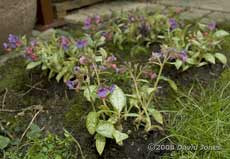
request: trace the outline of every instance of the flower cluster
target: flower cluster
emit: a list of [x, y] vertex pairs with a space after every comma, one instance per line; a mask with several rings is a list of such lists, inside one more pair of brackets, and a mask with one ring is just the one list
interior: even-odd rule
[[216, 22], [213, 22], [208, 24], [208, 28], [211, 32], [212, 31], [216, 29]]
[[35, 52], [35, 49], [37, 45], [37, 41], [36, 40], [32, 40], [30, 43], [30, 45], [25, 48], [25, 53], [24, 57], [31, 61], [37, 61], [38, 59], [38, 57]]
[[111, 32], [107, 32], [103, 31], [101, 34], [107, 41], [111, 41], [113, 36], [113, 33]]
[[60, 40], [61, 46], [65, 51], [68, 50], [70, 44], [70, 40], [66, 37], [65, 36], [61, 36]]
[[95, 26], [99, 25], [102, 21], [101, 17], [97, 15], [97, 16], [92, 17], [88, 17], [84, 22], [84, 27], [82, 28], [86, 30], [93, 29], [94, 31], [95, 27]]
[[154, 80], [157, 76], [157, 75], [154, 71], [148, 70], [146, 71], [144, 71], [143, 74], [145, 78], [150, 78], [148, 79]]
[[81, 85], [79, 81], [77, 80], [69, 80], [66, 82], [66, 86], [67, 86], [69, 90], [79, 90]]
[[115, 87], [115, 85], [113, 85], [109, 87], [102, 87], [98, 89], [97, 94], [99, 98], [104, 99], [111, 93], [114, 91]]
[[170, 18], [168, 21], [169, 25], [170, 25], [170, 29], [171, 31], [175, 30], [178, 26], [178, 25], [175, 19], [174, 18]]
[[84, 48], [88, 45], [88, 41], [84, 39], [80, 40], [79, 39], [76, 43], [77, 48], [81, 49]]
[[9, 34], [8, 38], [8, 42], [3, 43], [3, 48], [7, 51], [12, 51], [13, 49], [17, 49], [16, 48], [21, 46], [22, 44], [22, 43], [19, 38], [19, 37], [12, 34]]

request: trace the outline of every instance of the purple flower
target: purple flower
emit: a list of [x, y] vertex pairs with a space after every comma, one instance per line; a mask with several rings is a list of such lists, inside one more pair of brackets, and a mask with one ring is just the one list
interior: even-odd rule
[[85, 19], [87, 20], [84, 21], [84, 29], [88, 29], [86, 30], [90, 29], [92, 21], [93, 20], [89, 17]]
[[216, 26], [216, 22], [213, 22], [209, 24], [208, 25], [209, 30], [213, 31], [214, 29], [215, 31]]
[[174, 18], [170, 18], [168, 22], [169, 22], [170, 26], [170, 29], [171, 31], [177, 28], [177, 23], [175, 19]]
[[36, 40], [32, 40], [30, 43], [31, 46], [34, 47], [37, 45], [37, 41]]
[[101, 71], [104, 71], [108, 68], [102, 65], [100, 66], [99, 67]]
[[107, 39], [105, 40], [111, 40], [112, 38], [112, 33], [110, 32], [102, 32], [101, 35]]
[[79, 66], [75, 66], [73, 69], [75, 73], [79, 71], [80, 71], [80, 67]]
[[79, 49], [86, 47], [88, 43], [87, 40], [81, 40], [77, 41], [77, 44], [76, 44]]
[[20, 39], [16, 36], [12, 34], [9, 34], [9, 35], [8, 39], [9, 43], [17, 43], [19, 40]]
[[184, 62], [186, 62], [188, 57], [187, 53], [184, 49], [183, 51], [181, 51], [179, 55], [180, 59]]
[[8, 49], [9, 47], [10, 46], [6, 43], [3, 43], [3, 47], [4, 49]]
[[113, 55], [109, 56], [106, 60], [106, 62], [110, 63], [116, 61], [118, 59]]
[[151, 60], [155, 61], [154, 60], [164, 57], [163, 56], [162, 52], [152, 52], [152, 55], [149, 60], [151, 61]]
[[101, 17], [97, 15], [97, 16], [94, 17], [95, 23], [98, 24], [101, 22]]
[[154, 72], [150, 72], [149, 75], [151, 80], [155, 79], [157, 76], [158, 75]]
[[79, 60], [79, 63], [83, 65], [87, 64], [88, 63], [88, 59], [84, 56], [81, 56]]
[[109, 93], [111, 91], [107, 88], [99, 88], [97, 92], [97, 94], [100, 98], [105, 99]]
[[75, 89], [75, 82], [70, 80], [69, 79], [66, 83], [67, 87], [71, 90]]
[[116, 87], [113, 83], [109, 89], [111, 94], [112, 93], [114, 93], [112, 92], [114, 91]]
[[18, 37], [12, 34], [9, 34], [8, 41], [9, 41], [8, 48], [8, 49], [11, 48], [15, 49], [16, 48], [21, 45], [21, 43]]
[[128, 17], [129, 21], [129, 22], [133, 22], [137, 19], [132, 15], [131, 15]]
[[61, 39], [61, 45], [64, 50], [67, 50], [69, 46], [69, 39], [64, 36], [62, 36]]

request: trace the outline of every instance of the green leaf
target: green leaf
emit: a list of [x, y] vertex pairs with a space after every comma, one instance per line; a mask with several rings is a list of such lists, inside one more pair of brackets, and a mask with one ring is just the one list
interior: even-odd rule
[[109, 138], [113, 138], [113, 134], [112, 136], [114, 129], [114, 128], [113, 124], [107, 121], [100, 120], [97, 126], [96, 131], [96, 132], [105, 137]]
[[115, 139], [117, 144], [118, 143], [119, 144], [120, 143], [124, 140], [128, 138], [128, 135], [125, 133], [123, 133], [117, 130], [114, 130], [113, 132], [113, 136]]
[[120, 113], [125, 105], [126, 105], [126, 97], [123, 91], [117, 86], [115, 86], [115, 88], [111, 95], [110, 95], [109, 99], [111, 103], [114, 108], [115, 109]]
[[168, 82], [168, 83], [173, 90], [176, 91], [178, 90], [176, 83], [172, 80], [163, 76], [161, 76], [161, 78], [159, 79], [161, 79]]
[[41, 130], [39, 126], [35, 124], [32, 124], [30, 128], [30, 130], [26, 135], [26, 137], [30, 139], [34, 139], [40, 137], [41, 135], [42, 130]]
[[100, 48], [99, 51], [103, 58], [105, 59], [107, 56], [107, 52], [104, 50], [106, 49]]
[[210, 54], [211, 53], [208, 53], [204, 54], [203, 58], [207, 61], [211, 63], [215, 64], [215, 59], [214, 55]]
[[174, 64], [177, 70], [179, 70], [179, 69], [183, 64], [183, 62], [182, 61], [177, 59], [175, 63], [174, 61]]
[[50, 70], [49, 74], [48, 79], [52, 79], [50, 78], [54, 77], [55, 73], [54, 71]]
[[95, 85], [90, 85], [89, 87], [85, 87], [84, 91], [84, 95], [89, 102], [95, 102], [97, 95], [97, 86]]
[[197, 35], [198, 40], [200, 40], [200, 41], [204, 38], [202, 33], [199, 31], [198, 30]]
[[95, 56], [95, 61], [98, 62], [102, 62], [103, 59], [102, 56]]
[[98, 121], [98, 116], [97, 112], [90, 112], [87, 116], [86, 123], [86, 127], [90, 134], [93, 135], [95, 132], [97, 127]]
[[148, 110], [149, 112], [158, 123], [163, 124], [163, 117], [161, 113], [157, 110], [153, 108], [149, 108]]
[[58, 153], [55, 157], [55, 159], [62, 159], [62, 158]]
[[100, 135], [101, 134], [97, 134], [95, 135], [96, 141], [96, 148], [100, 156], [103, 152], [105, 147], [106, 142], [106, 138]]
[[117, 123], [118, 119], [119, 120], [117, 115], [113, 115], [108, 119], [108, 123], [109, 122], [113, 124]]
[[188, 58], [187, 61], [187, 63], [194, 65], [198, 64], [198, 62], [196, 58]]
[[214, 36], [218, 38], [222, 38], [229, 35], [229, 33], [223, 30], [219, 30], [215, 32], [214, 35]]
[[62, 69], [60, 73], [58, 73], [57, 77], [56, 75], [56, 80], [59, 82], [61, 78], [65, 75], [68, 70], [68, 68], [66, 67]]
[[2, 150], [8, 146], [10, 142], [10, 139], [7, 137], [1, 136], [0, 134], [0, 149]]
[[215, 56], [222, 64], [227, 64], [227, 59], [225, 55], [221, 53], [216, 53]]
[[34, 68], [42, 63], [41, 61], [36, 61], [38, 62], [31, 62], [27, 65], [26, 69], [29, 69], [27, 70], [32, 69]]
[[202, 62], [198, 64], [197, 67], [201, 67], [208, 64], [207, 62]]

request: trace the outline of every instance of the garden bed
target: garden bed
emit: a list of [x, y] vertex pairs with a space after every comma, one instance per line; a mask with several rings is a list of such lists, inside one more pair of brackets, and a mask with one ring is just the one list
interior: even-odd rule
[[[64, 127], [78, 141], [85, 157], [90, 159], [103, 158], [108, 159], [125, 158], [129, 159], [138, 158], [160, 158], [164, 155], [170, 154], [171, 151], [161, 150], [162, 151], [154, 150], [150, 151], [148, 145], [151, 143], [156, 143], [170, 134], [167, 127], [167, 117], [171, 113], [164, 110], [162, 100], [170, 100], [169, 98], [174, 92], [167, 85], [168, 78], [165, 82], [161, 81], [154, 101], [155, 109], [163, 113], [165, 119], [164, 124], [157, 120], [151, 119], [151, 123], [156, 128], [146, 132], [146, 124], [137, 125], [131, 117], [121, 122], [123, 122], [121, 131], [128, 134], [129, 138], [124, 141], [122, 146], [116, 144], [116, 140], [107, 139], [106, 146], [101, 157], [97, 152], [95, 144], [95, 139], [88, 131], [85, 125], [87, 118], [87, 114], [92, 110], [90, 102], [85, 99], [83, 94], [72, 90], [68, 90], [65, 84], [56, 82], [54, 78], [47, 80], [48, 71], [41, 72], [40, 67], [26, 73], [25, 68], [28, 63], [20, 56], [16, 58], [11, 58], [4, 62], [0, 69], [1, 74], [0, 89], [1, 94], [2, 108], [5, 112], [0, 112], [0, 120], [2, 125], [6, 130], [5, 135], [14, 139], [22, 136], [31, 120], [38, 111], [39, 113], [33, 122], [39, 126], [45, 133], [50, 132], [62, 136]], [[189, 63], [190, 68], [186, 71], [186, 62], [181, 64], [179, 71], [175, 69], [176, 63], [166, 66], [163, 75], [173, 80], [170, 85], [175, 89], [174, 81], [181, 88], [185, 87], [188, 88], [198, 81], [204, 87], [216, 80], [224, 70], [223, 65], [219, 62], [226, 62], [216, 59], [217, 64], [207, 64], [213, 61], [208, 59], [206, 66], [196, 68], [192, 65], [198, 65], [207, 58], [204, 58], [196, 64]], [[126, 61], [143, 64], [148, 62], [149, 58], [153, 52], [158, 52], [162, 49], [158, 40], [145, 38], [150, 35], [148, 26], [142, 25], [141, 34], [146, 34], [138, 41], [140, 48], [134, 47], [137, 41], [132, 41], [133, 36], [127, 41], [120, 41], [118, 34], [114, 45], [111, 41], [105, 48], [109, 50], [108, 52], [116, 52], [115, 55], [118, 61]], [[68, 33], [59, 31], [54, 41], [56, 42], [64, 35], [69, 38], [69, 42], [65, 43], [67, 39], [62, 39], [60, 46], [64, 48], [68, 43], [68, 47], [72, 48], [71, 44], [72, 37], [79, 37], [84, 36], [81, 32], [77, 33], [71, 31], [72, 35], [70, 37]], [[106, 79], [114, 83], [124, 90], [126, 93], [130, 91], [130, 78], [128, 81], [126, 76], [116, 79], [117, 76], [111, 75], [112, 79]], [[218, 51], [225, 54], [229, 51], [227, 41], [222, 44], [223, 49], [219, 49]], [[112, 22], [122, 23], [123, 18], [127, 18], [126, 15], [121, 18], [113, 18]], [[175, 25], [175, 21], [171, 21], [165, 27], [170, 30]], [[100, 22], [99, 29], [107, 31], [106, 24]], [[88, 34], [94, 36], [95, 30], [93, 24], [91, 24], [92, 30], [88, 30]], [[78, 146], [77, 154], [78, 158], [82, 157]], [[128, 17], [131, 21], [140, 16], [136, 15], [132, 17]], [[163, 144], [171, 144], [170, 140], [165, 139]], [[53, 42], [47, 42], [54, 47], [58, 47]], [[161, 32], [162, 26], [158, 27], [160, 31], [159, 35], [163, 36]], [[89, 19], [85, 23], [87, 28], [89, 24]], [[152, 41], [147, 48], [146, 44]], [[110, 38], [108, 33], [105, 38]], [[36, 56], [42, 56], [36, 52]], [[29, 58], [35, 57], [30, 54]], [[152, 21], [147, 20], [145, 24]], [[175, 46], [169, 42], [168, 45]], [[37, 62], [32, 59], [32, 63]], [[26, 136], [22, 138], [26, 141]], [[155, 16], [150, 14], [148, 17]], [[67, 78], [66, 82], [71, 79]], [[91, 80], [95, 80], [94, 76]], [[12, 146], [12, 150], [16, 148]], [[39, 152], [45, 154], [47, 152]], [[166, 23], [169, 21], [166, 18]], [[198, 26], [195, 26], [192, 30]], [[115, 63], [118, 65], [121, 63]]]

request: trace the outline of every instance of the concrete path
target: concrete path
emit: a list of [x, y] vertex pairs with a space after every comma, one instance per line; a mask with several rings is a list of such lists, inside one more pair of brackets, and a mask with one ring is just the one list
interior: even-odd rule
[[98, 15], [106, 15], [111, 14], [111, 11], [115, 11], [117, 12], [122, 11], [126, 11], [138, 9], [142, 9], [154, 11], [160, 10], [164, 13], [168, 11], [179, 7], [180, 8], [185, 9], [185, 11], [181, 13], [180, 18], [183, 19], [193, 20], [194, 19], [199, 19], [205, 23], [209, 23], [210, 21], [223, 22], [229, 22], [230, 24], [230, 0], [141, 0], [144, 2], [109, 2], [97, 4], [93, 6], [81, 9], [77, 11], [72, 14], [65, 17], [65, 20], [70, 23], [77, 23], [81, 21], [82, 21], [89, 16]]

